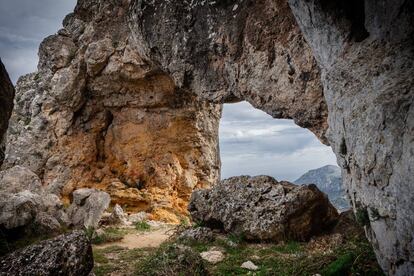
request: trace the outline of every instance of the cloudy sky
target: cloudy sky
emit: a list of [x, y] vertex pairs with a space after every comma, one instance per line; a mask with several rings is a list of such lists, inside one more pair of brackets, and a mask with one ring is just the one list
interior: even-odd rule
[[18, 77], [24, 74], [35, 71], [37, 66], [37, 54], [39, 45], [43, 38], [55, 33], [61, 27], [64, 16], [74, 10], [76, 0], [0, 0], [0, 56], [8, 71], [13, 82], [16, 82]]
[[295, 180], [308, 170], [318, 168], [330, 164], [336, 165], [336, 159], [330, 147], [321, 144], [317, 138], [308, 130], [301, 128], [294, 124], [292, 120], [273, 119], [270, 115], [254, 108], [247, 101], [235, 104], [226, 104], [220, 126], [220, 144], [222, 164], [222, 177], [225, 178], [236, 175], [244, 174], [253, 175], [264, 174], [273, 176], [279, 180]]
[[[249, 103], [243, 103], [225, 105], [224, 112], [220, 127], [220, 144], [222, 163], [222, 178], [243, 174], [255, 175], [262, 174], [272, 175], [280, 180], [294, 180], [307, 171], [329, 164], [336, 164], [335, 157], [330, 148], [321, 144], [312, 133], [295, 125], [291, 120], [275, 120], [263, 112], [255, 109]], [[56, 32], [60, 27], [64, 16], [73, 10], [77, 0], [0, 0], [0, 55], [14, 83], [19, 76], [35, 71], [38, 59], [37, 55], [38, 47], [43, 38]]]

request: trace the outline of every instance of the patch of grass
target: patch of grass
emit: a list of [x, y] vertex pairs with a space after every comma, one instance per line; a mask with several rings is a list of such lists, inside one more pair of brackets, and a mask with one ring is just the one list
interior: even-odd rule
[[106, 228], [102, 234], [96, 234], [96, 231], [94, 236], [91, 240], [93, 244], [100, 244], [118, 241], [123, 239], [122, 238], [127, 234], [127, 231], [123, 229], [113, 228]]
[[94, 272], [96, 276], [103, 276], [108, 275], [113, 272], [116, 271], [117, 271], [117, 267], [111, 264], [105, 264], [99, 265], [95, 265], [93, 271]]
[[168, 243], [163, 245], [157, 250], [136, 264], [135, 275], [144, 276], [161, 276], [184, 275], [203, 276], [208, 274], [204, 264], [199, 255], [194, 252], [191, 248]]
[[355, 257], [352, 253], [348, 253], [338, 257], [337, 259], [328, 265], [328, 267], [323, 270], [322, 275], [326, 276], [347, 275], [351, 269]]
[[109, 261], [105, 256], [103, 252], [98, 250], [95, 250], [93, 253], [93, 257], [95, 262], [101, 264], [107, 264]]
[[136, 221], [135, 228], [136, 230], [144, 232], [148, 231], [152, 228], [151, 227], [146, 221], [138, 221], [137, 223]]
[[133, 262], [140, 259], [141, 258], [148, 256], [148, 254], [147, 250], [138, 248], [136, 249], [126, 250], [122, 252], [121, 252], [119, 256], [121, 260], [128, 262]]
[[301, 251], [302, 250], [301, 245], [299, 242], [294, 241], [290, 241], [282, 245], [271, 246], [273, 247], [271, 249], [277, 252], [288, 254], [293, 254]]

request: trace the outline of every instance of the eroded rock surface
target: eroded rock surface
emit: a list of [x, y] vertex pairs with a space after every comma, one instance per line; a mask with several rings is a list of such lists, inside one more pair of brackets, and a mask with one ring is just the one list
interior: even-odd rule
[[366, 223], [367, 236], [373, 244], [382, 268], [392, 275], [414, 275], [414, 196], [412, 183], [414, 168], [414, 40], [414, 5], [412, 1], [314, 1], [288, 0], [293, 12], [321, 68], [325, 96], [329, 111], [329, 125], [328, 138], [341, 166], [345, 184], [355, 210], [360, 213], [367, 213], [370, 219]]
[[11, 115], [13, 107], [13, 101], [15, 90], [14, 92], [14, 87], [5, 68], [0, 58], [0, 167], [3, 162], [5, 150], [5, 134], [7, 130], [8, 126], [9, 119]]
[[313, 235], [320, 233], [334, 225], [338, 218], [338, 213], [328, 200], [327, 196], [317, 189], [316, 185], [299, 186], [286, 182], [279, 182], [268, 176], [251, 177], [247, 176], [240, 176], [224, 180], [209, 190], [200, 190], [193, 193], [189, 206], [189, 210], [193, 220], [209, 227], [222, 229], [228, 232], [242, 235], [246, 238], [253, 240], [282, 241], [293, 239], [302, 241], [307, 240]]
[[67, 212], [72, 224], [79, 227], [92, 228], [96, 229], [99, 225], [99, 223], [105, 211], [109, 206], [111, 200], [109, 194], [95, 189], [79, 189], [73, 192], [73, 202], [69, 207]]
[[52, 233], [58, 232], [62, 226], [66, 226], [69, 222], [62, 203], [58, 196], [46, 192], [42, 186], [40, 180], [36, 174], [24, 167], [17, 166], [0, 172], [0, 228], [7, 232], [17, 231], [17, 229], [26, 231], [28, 234], [33, 233], [37, 234]]
[[40, 46], [38, 72], [21, 77], [17, 85], [16, 109], [13, 113], [9, 130], [7, 156], [3, 170], [17, 165], [26, 167], [37, 174], [48, 191], [60, 196], [68, 204], [74, 190], [81, 188], [95, 188], [109, 193], [113, 204], [119, 204], [130, 212], [146, 211], [152, 212], [154, 219], [162, 219], [173, 222], [180, 222], [175, 214], [186, 214], [187, 203], [193, 188], [208, 187], [218, 179], [220, 165], [217, 142], [219, 120], [222, 106], [197, 100], [193, 91], [179, 89], [170, 77], [143, 59], [131, 41], [127, 20], [129, 1], [79, 1], [74, 13], [67, 16], [64, 21], [64, 27], [56, 34], [45, 39]]
[[212, 1], [196, 0], [192, 1], [134, 0], [129, 22], [132, 34], [136, 41], [137, 47], [142, 55], [170, 74], [178, 86], [190, 89], [202, 97], [213, 102], [230, 102], [240, 100], [247, 100], [255, 107], [264, 111], [276, 118], [293, 118], [298, 125], [310, 129], [322, 140], [326, 142], [325, 138], [327, 111], [321, 87], [319, 70], [309, 47], [304, 40], [287, 3], [285, 0], [262, 0], [256, 1], [246, 0]]
[[83, 231], [76, 231], [71, 233], [62, 235], [50, 240], [45, 241], [27, 247], [0, 258], [0, 275], [14, 275], [18, 276], [29, 275], [38, 275], [53, 276], [57, 275], [80, 276], [88, 276], [94, 265], [93, 259], [92, 248], [90, 242]]

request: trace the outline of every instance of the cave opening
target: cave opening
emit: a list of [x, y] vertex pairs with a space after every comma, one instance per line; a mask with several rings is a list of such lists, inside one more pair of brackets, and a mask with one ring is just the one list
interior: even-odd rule
[[279, 181], [283, 180], [299, 184], [309, 184], [315, 182], [320, 189], [327, 194], [334, 205], [341, 210], [349, 209], [349, 204], [343, 189], [340, 169], [337, 165], [335, 156], [331, 148], [321, 143], [312, 132], [296, 125], [293, 120], [281, 119], [276, 119], [264, 112], [255, 108], [247, 102], [224, 104], [222, 117], [220, 123], [219, 135], [221, 166], [221, 178], [226, 179], [230, 177], [242, 175], [270, 175]]

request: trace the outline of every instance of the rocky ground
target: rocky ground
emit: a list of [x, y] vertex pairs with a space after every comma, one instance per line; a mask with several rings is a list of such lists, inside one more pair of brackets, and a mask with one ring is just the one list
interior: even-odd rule
[[[97, 276], [104, 275], [118, 276], [125, 275], [269, 275], [382, 275], [374, 254], [364, 235], [362, 228], [358, 226], [350, 213], [341, 214], [341, 220], [332, 231], [315, 237], [307, 242], [300, 242], [292, 241], [267, 243], [247, 242], [242, 235], [224, 234], [198, 225], [188, 226], [182, 225], [173, 227], [161, 224], [146, 228], [140, 224], [136, 229], [128, 228], [125, 237], [119, 242], [106, 242], [102, 244], [93, 246], [95, 264], [94, 272]], [[158, 237], [160, 228], [164, 230], [169, 238], [162, 237], [160, 245], [154, 246], [130, 246], [128, 236], [133, 235], [142, 240]]]

